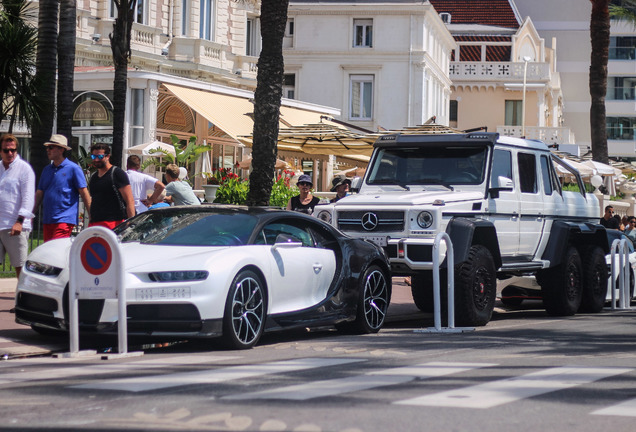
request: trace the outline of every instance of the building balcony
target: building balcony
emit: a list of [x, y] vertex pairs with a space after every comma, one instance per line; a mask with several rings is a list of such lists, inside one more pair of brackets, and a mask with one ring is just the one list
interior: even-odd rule
[[[461, 82], [470, 81], [475, 82], [498, 81], [503, 81], [523, 82], [524, 72], [524, 62], [451, 62], [450, 66], [449, 75], [450, 79], [454, 82]], [[526, 80], [530, 82], [548, 82], [550, 79], [550, 67], [549, 63], [541, 63], [533, 62], [528, 64], [526, 75]]]
[[[525, 129], [525, 138], [538, 140], [542, 141], [548, 145], [571, 145], [575, 144], [575, 140], [573, 132], [568, 127], [548, 127], [526, 126]], [[522, 137], [522, 126], [497, 126], [497, 131], [501, 136]]]

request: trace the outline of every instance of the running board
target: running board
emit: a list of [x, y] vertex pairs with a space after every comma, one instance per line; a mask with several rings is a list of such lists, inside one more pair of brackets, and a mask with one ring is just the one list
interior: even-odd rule
[[514, 263], [503, 263], [500, 271], [521, 271], [525, 270], [530, 271], [544, 269], [544, 262], [516, 262]]

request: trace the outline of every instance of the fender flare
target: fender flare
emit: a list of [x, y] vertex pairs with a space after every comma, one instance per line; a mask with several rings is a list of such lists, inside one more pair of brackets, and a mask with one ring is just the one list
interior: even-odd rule
[[499, 269], [502, 263], [496, 230], [492, 222], [478, 219], [471, 219], [460, 217], [454, 217], [449, 222], [446, 228], [446, 232], [449, 236], [453, 245], [455, 266], [467, 260], [468, 254], [471, 246], [477, 244], [485, 246], [492, 254], [496, 268]]
[[587, 222], [559, 221], [554, 221], [551, 228], [548, 242], [541, 258], [550, 262], [550, 268], [561, 264], [562, 260], [569, 245], [573, 245], [580, 250], [590, 246], [599, 246], [607, 255], [610, 251], [610, 248], [607, 237], [605, 227], [599, 224]]

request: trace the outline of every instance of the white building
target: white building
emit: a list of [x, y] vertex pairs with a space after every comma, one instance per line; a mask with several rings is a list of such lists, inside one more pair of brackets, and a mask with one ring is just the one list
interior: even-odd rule
[[420, 0], [348, 1], [290, 0], [287, 29], [284, 44], [285, 72], [285, 95], [318, 104], [333, 106], [342, 110], [342, 120], [368, 130], [395, 129], [423, 124], [435, 116], [437, 123], [448, 125], [450, 92], [449, 61], [455, 42], [442, 21], [429, 2]]

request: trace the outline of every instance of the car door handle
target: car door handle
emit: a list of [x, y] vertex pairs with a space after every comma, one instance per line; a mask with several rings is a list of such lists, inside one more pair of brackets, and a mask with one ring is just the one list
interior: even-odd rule
[[316, 274], [320, 272], [322, 269], [322, 264], [318, 263], [314, 263], [313, 266], [314, 271]]

